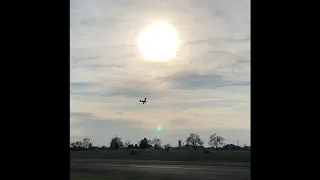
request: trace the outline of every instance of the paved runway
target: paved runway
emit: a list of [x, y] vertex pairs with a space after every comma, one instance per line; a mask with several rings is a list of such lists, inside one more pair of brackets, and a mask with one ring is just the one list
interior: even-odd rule
[[145, 165], [137, 164], [109, 164], [79, 163], [70, 163], [70, 171], [74, 172], [126, 172], [141, 173], [150, 175], [159, 176], [178, 177], [175, 179], [182, 179], [186, 180], [190, 179], [203, 180], [245, 180], [243, 179], [250, 180], [250, 168], [246, 167], [232, 167], [210, 166], [199, 166], [177, 165], [167, 165], [143, 164]]

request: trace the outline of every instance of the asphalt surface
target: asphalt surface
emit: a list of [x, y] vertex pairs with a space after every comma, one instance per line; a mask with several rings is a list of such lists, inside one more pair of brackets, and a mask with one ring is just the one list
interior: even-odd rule
[[75, 172], [91, 172], [124, 173], [128, 172], [138, 174], [142, 174], [143, 176], [158, 177], [160, 176], [165, 177], [171, 177], [169, 179], [182, 179], [187, 180], [191, 179], [202, 180], [250, 180], [250, 167], [233, 167], [211, 166], [177, 165], [167, 165], [145, 164], [113, 164], [79, 163], [70, 163], [70, 171]]

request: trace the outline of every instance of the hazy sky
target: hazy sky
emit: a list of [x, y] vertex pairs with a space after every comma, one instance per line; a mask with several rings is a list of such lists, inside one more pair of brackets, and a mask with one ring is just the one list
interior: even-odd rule
[[[109, 145], [110, 139], [117, 135], [125, 140], [131, 140], [133, 144], [145, 137], [162, 139], [163, 144], [168, 143], [176, 145], [179, 139], [185, 140], [190, 133], [198, 133], [207, 146], [209, 135], [215, 133], [224, 137], [228, 143], [250, 144], [250, 0], [70, 0], [70, 23], [70, 123], [70, 135], [71, 141], [80, 139], [88, 136], [97, 145]], [[175, 28], [182, 43], [178, 50], [176, 58], [166, 61], [147, 61], [142, 58], [137, 47], [137, 38], [146, 25], [159, 20], [165, 20]], [[147, 96], [148, 103], [143, 105], [138, 101]], [[156, 131], [159, 124], [164, 128], [161, 132]]]

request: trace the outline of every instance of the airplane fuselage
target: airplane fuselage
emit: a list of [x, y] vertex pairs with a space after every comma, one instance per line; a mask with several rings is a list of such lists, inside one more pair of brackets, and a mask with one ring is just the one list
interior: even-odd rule
[[142, 101], [141, 99], [140, 102], [142, 102], [144, 105], [147, 101], [146, 100], [146, 98]]

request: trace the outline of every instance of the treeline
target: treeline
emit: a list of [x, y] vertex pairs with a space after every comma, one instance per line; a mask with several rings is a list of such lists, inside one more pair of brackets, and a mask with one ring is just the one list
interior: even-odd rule
[[[149, 148], [158, 149], [164, 149], [168, 150], [172, 148], [173, 148], [170, 144], [166, 144], [162, 146], [162, 141], [158, 138], [150, 139], [144, 138], [137, 143], [138, 144], [132, 144], [130, 140], [127, 140], [123, 142], [122, 138], [121, 138], [117, 136], [112, 138], [110, 142], [109, 147], [105, 146], [98, 147], [93, 145], [89, 138], [85, 138], [81, 141], [71, 142], [70, 145], [70, 149], [73, 150], [77, 150], [100, 149], [106, 149], [108, 148], [116, 150], [122, 147], [124, 147], [128, 149], [151, 149]], [[232, 144], [225, 145], [224, 141], [226, 139], [221, 136], [217, 136], [215, 132], [214, 134], [210, 135], [208, 144], [213, 148], [216, 149], [222, 148], [235, 149], [240, 149], [241, 147], [240, 146], [236, 146]], [[196, 150], [198, 146], [203, 146], [204, 142], [201, 139], [199, 135], [192, 133], [186, 138], [185, 145], [183, 145], [187, 147], [190, 146], [194, 148]], [[181, 141], [180, 139], [179, 144], [179, 146], [182, 146]], [[241, 148], [249, 148], [245, 145]]]

